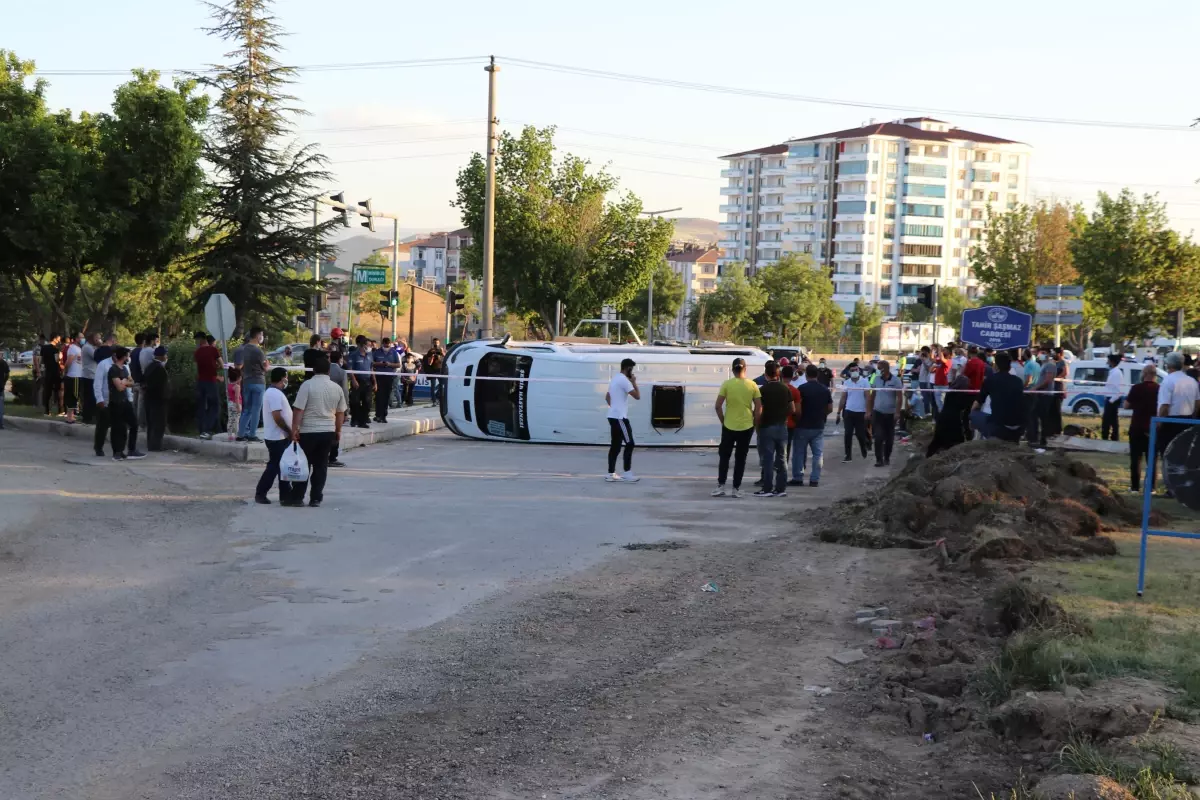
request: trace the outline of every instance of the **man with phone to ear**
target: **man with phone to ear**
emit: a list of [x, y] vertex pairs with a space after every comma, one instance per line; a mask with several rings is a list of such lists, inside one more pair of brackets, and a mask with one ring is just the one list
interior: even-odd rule
[[[632, 452], [635, 445], [628, 417], [628, 397], [640, 400], [640, 393], [634, 373], [635, 363], [632, 359], [627, 358], [622, 360], [619, 373], [613, 376], [606, 394], [606, 402], [609, 408], [607, 416], [611, 431], [611, 441], [608, 456], [608, 469], [607, 482], [636, 482], [640, 479], [632, 472]], [[623, 467], [625, 472], [618, 474], [616, 470], [616, 459], [621, 450], [624, 445]]]

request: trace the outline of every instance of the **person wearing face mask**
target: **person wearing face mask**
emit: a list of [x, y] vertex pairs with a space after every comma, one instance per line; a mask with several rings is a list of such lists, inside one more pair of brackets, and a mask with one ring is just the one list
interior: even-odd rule
[[852, 441], [857, 437], [863, 459], [867, 458], [869, 445], [866, 429], [867, 393], [870, 389], [870, 384], [862, 375], [856, 362], [847, 371], [847, 378], [842, 385], [842, 395], [839, 407], [839, 417], [845, 421], [844, 441], [845, 451], [843, 463], [852, 462]]
[[868, 403], [874, 434], [875, 467], [882, 467], [890, 464], [895, 427], [901, 417], [903, 384], [900, 378], [891, 372], [889, 362], [879, 361], [879, 371], [868, 399]]
[[817, 380], [828, 389], [831, 386], [834, 375], [832, 370], [828, 367], [824, 358], [820, 358], [817, 367]]
[[1027, 442], [1038, 451], [1044, 451], [1047, 445], [1047, 436], [1056, 435], [1060, 431], [1052, 430], [1054, 404], [1059, 402], [1057, 396], [1053, 394], [1057, 372], [1057, 365], [1050, 357], [1050, 349], [1044, 346], [1039, 349], [1038, 359], [1040, 370], [1037, 381], [1034, 385], [1035, 396], [1034, 405], [1034, 412], [1031, 416], [1027, 432]]

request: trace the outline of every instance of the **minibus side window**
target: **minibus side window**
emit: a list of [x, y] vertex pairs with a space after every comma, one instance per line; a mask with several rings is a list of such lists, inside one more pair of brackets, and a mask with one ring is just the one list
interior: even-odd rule
[[[530, 438], [528, 423], [528, 408], [527, 403], [529, 383], [523, 380], [474, 380], [474, 399], [476, 423], [481, 431], [492, 436], [505, 438], [526, 440]], [[481, 359], [475, 374], [475, 378], [529, 378], [533, 357], [498, 352], [485, 354]]]

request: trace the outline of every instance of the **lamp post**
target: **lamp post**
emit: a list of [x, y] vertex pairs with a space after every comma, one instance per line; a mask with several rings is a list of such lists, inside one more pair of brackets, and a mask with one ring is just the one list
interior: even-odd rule
[[[652, 345], [654, 340], [653, 305], [653, 271], [650, 277], [650, 281], [648, 287], [648, 306], [647, 311], [648, 317], [646, 331], [646, 341]], [[660, 217], [664, 214], [682, 210], [682, 207], [673, 208], [653, 211], [644, 211], [640, 213], [649, 217], [652, 219]]]

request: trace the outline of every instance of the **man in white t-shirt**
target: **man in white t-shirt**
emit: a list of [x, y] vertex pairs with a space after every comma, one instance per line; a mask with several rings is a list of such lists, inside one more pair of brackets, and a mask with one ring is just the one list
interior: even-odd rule
[[[629, 396], [640, 400], [640, 394], [633, 371], [636, 365], [632, 359], [627, 358], [622, 360], [619, 373], [612, 377], [606, 395], [606, 402], [609, 408], [607, 415], [611, 433], [610, 449], [608, 453], [608, 471], [606, 482], [635, 482], [639, 480], [631, 470], [634, 441], [628, 417]], [[624, 472], [619, 475], [616, 471], [616, 458], [624, 446], [623, 462]]]
[[257, 484], [255, 495], [255, 502], [261, 504], [270, 504], [267, 494], [279, 477], [279, 461], [292, 440], [291, 430], [293, 418], [292, 408], [284, 392], [288, 382], [288, 371], [282, 367], [275, 367], [270, 374], [270, 384], [264, 394], [261, 414], [263, 431], [262, 437], [268, 450], [267, 464]]
[[957, 376], [962, 375], [968, 360], [965, 351], [961, 348], [954, 349], [954, 355], [951, 360], [948, 380], [952, 383]]
[[66, 422], [74, 425], [76, 412], [80, 405], [83, 372], [81, 343], [83, 334], [77, 332], [70, 338], [64, 360], [64, 402], [66, 406]]

